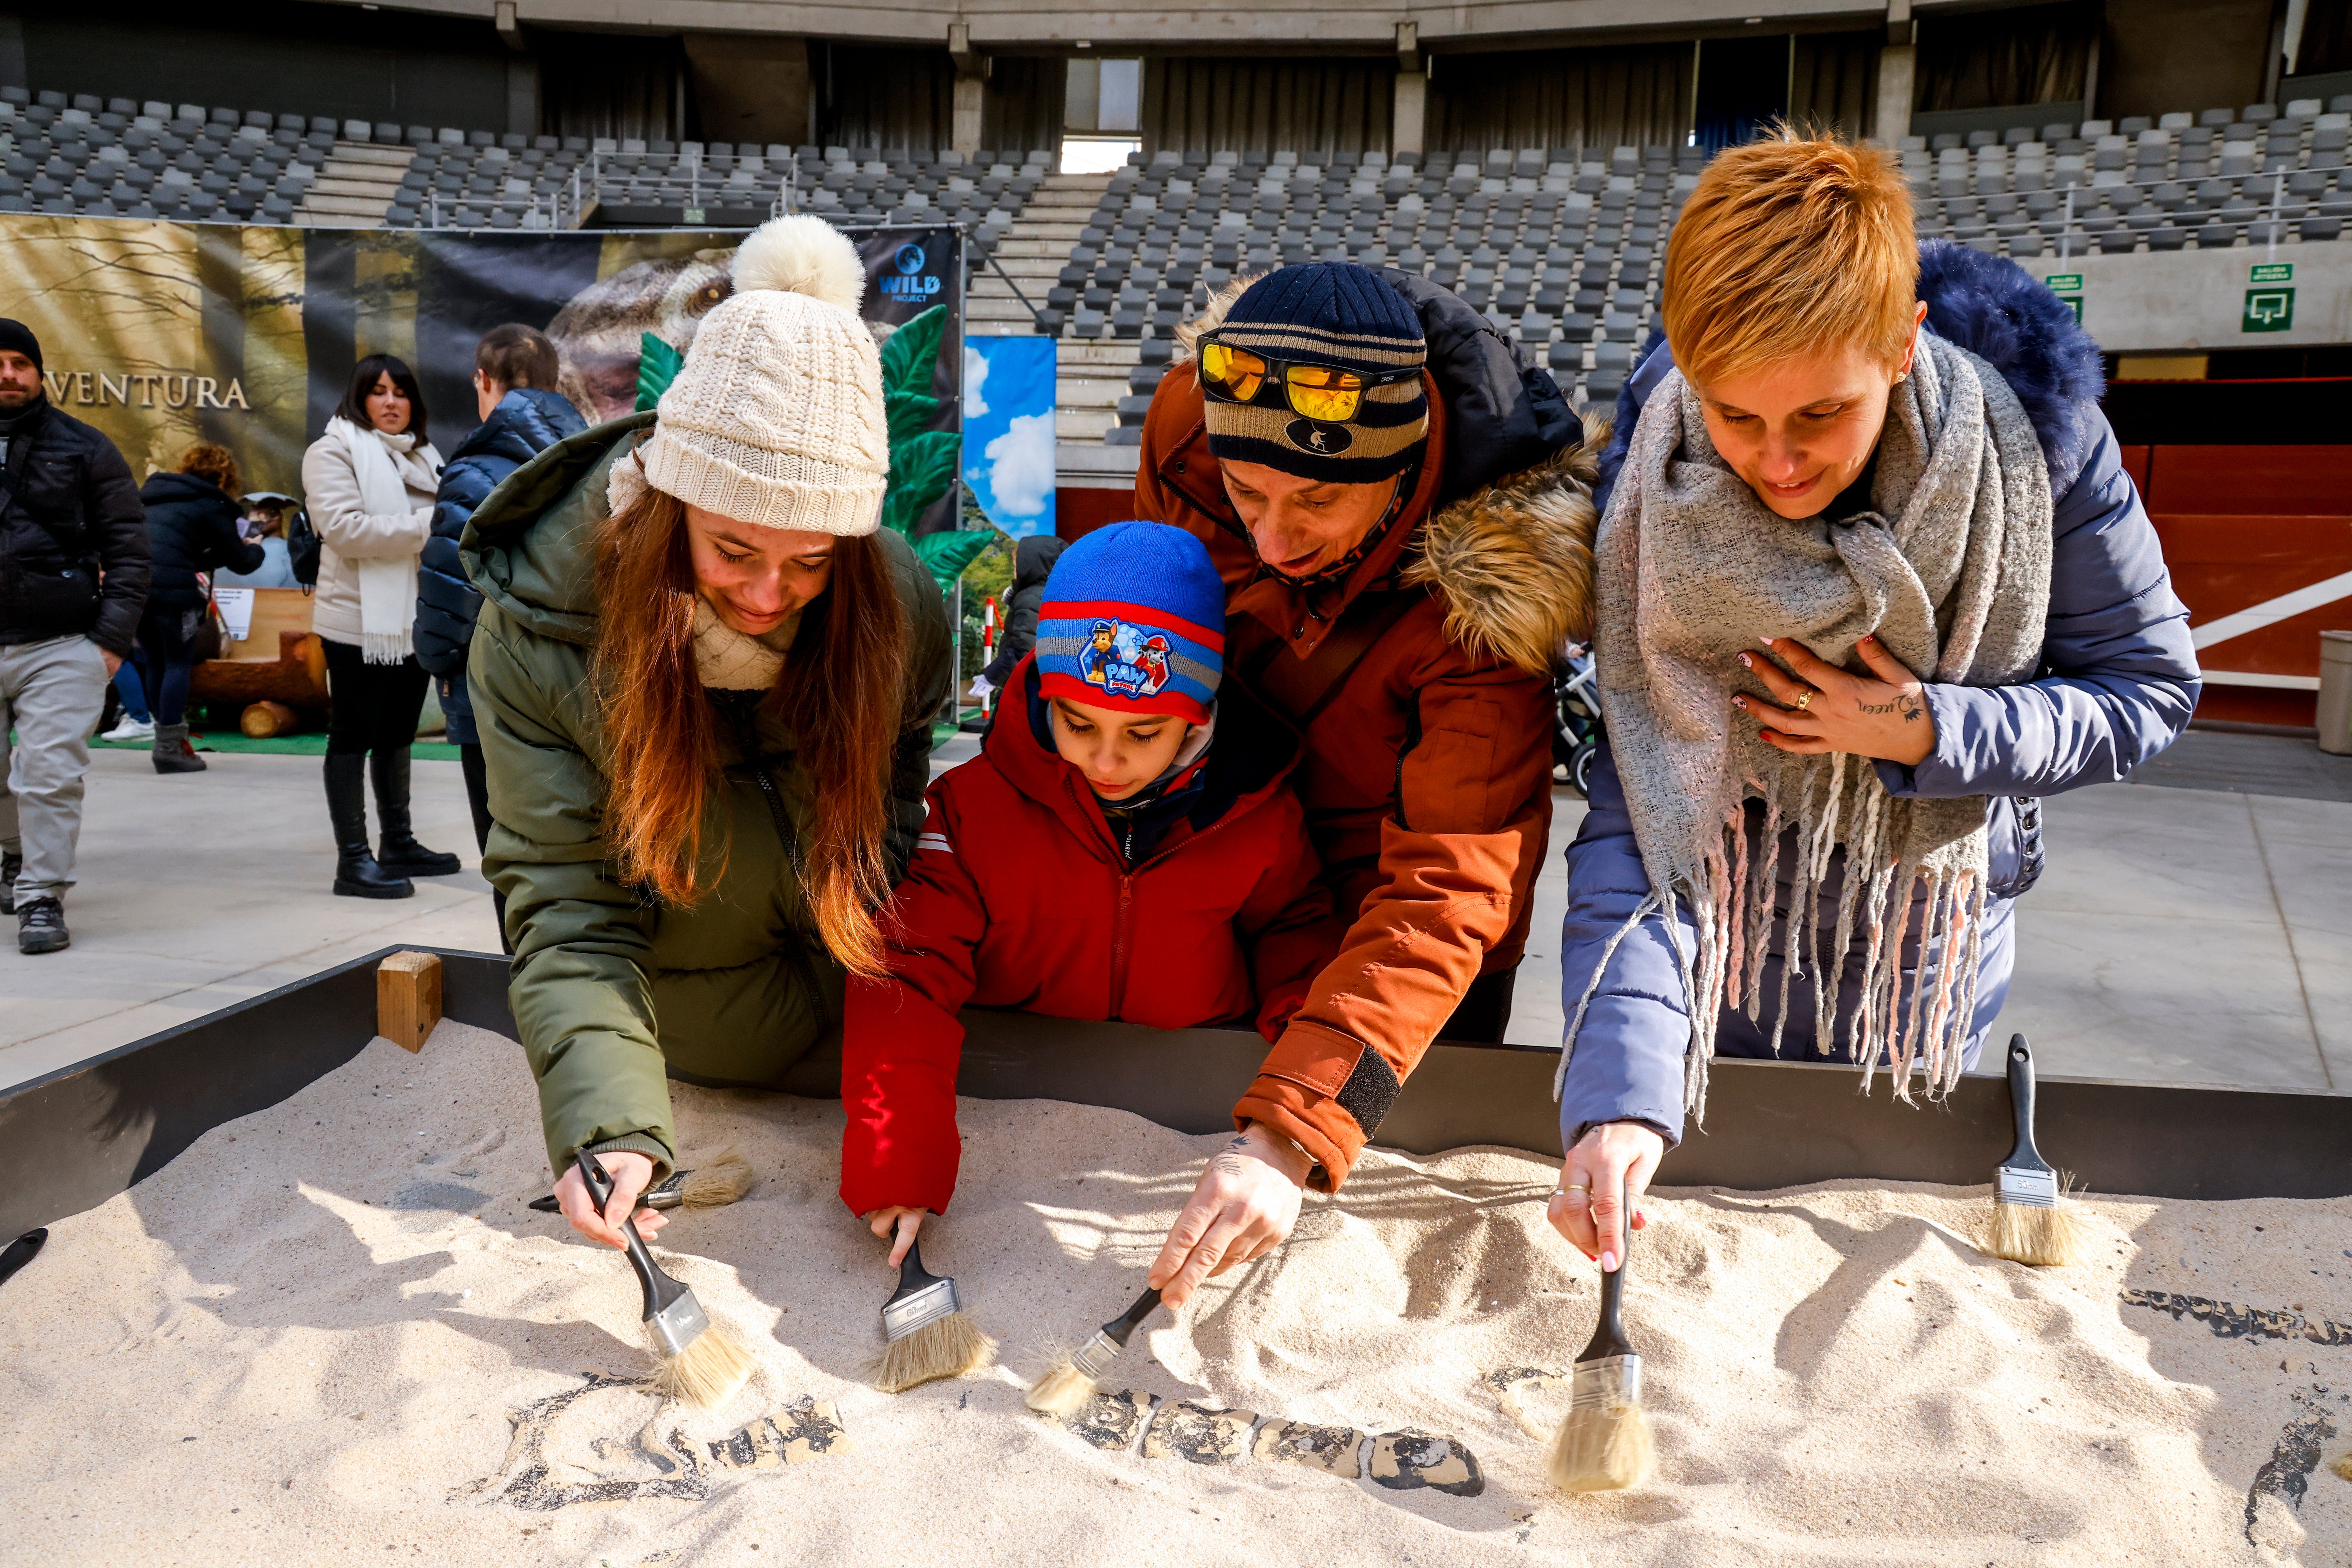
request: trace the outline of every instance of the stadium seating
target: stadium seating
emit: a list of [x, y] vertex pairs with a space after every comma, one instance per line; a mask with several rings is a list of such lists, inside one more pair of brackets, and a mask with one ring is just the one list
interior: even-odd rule
[[[1664, 245], [1706, 156], [1696, 147], [1616, 147], [1361, 153], [1321, 163], [1295, 153], [1137, 155], [1105, 181], [1073, 244], [1065, 242], [1075, 191], [1058, 189], [1030, 224], [1060, 264], [1021, 267], [1034, 294], [1012, 320], [1140, 353], [1107, 442], [1132, 445], [1172, 331], [1232, 277], [1313, 258], [1343, 258], [1423, 271], [1465, 296], [1590, 401], [1612, 397], [1653, 323]], [[784, 209], [814, 211], [845, 224], [963, 223], [975, 270], [1009, 235], [1051, 173], [1052, 155], [538, 137], [10, 89], [0, 89], [0, 210], [215, 221], [435, 227], [746, 226]], [[1969, 134], [1903, 139], [1899, 157], [1916, 197], [1919, 231], [2023, 258], [2336, 240], [2352, 211], [2345, 166], [2352, 97]]]
[[850, 224], [961, 222], [968, 226], [976, 266], [1046, 176], [1050, 154], [881, 150], [556, 138], [317, 118], [0, 89], [0, 211], [234, 222], [524, 229], [574, 226], [590, 218], [644, 226], [746, 226], [790, 205]]

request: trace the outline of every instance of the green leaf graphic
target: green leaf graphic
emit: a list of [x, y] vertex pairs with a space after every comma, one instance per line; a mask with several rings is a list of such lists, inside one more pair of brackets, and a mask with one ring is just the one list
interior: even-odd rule
[[885, 523], [903, 533], [909, 533], [928, 509], [956, 481], [961, 452], [961, 434], [954, 431], [925, 431], [902, 443], [894, 443], [883, 517]]
[[681, 352], [653, 333], [641, 334], [640, 356], [635, 408], [638, 412], [652, 410], [682, 367], [684, 356]]
[[902, 443], [928, 430], [940, 405], [940, 400], [927, 395], [910, 394], [902, 397], [886, 398], [889, 443], [894, 449]]
[[886, 404], [895, 406], [900, 399], [913, 395], [929, 396], [932, 389], [937, 359], [946, 321], [944, 306], [934, 306], [898, 327], [879, 352]]
[[944, 597], [969, 564], [1000, 537], [993, 528], [973, 530], [941, 531], [920, 537], [912, 542], [917, 554], [930, 569]]

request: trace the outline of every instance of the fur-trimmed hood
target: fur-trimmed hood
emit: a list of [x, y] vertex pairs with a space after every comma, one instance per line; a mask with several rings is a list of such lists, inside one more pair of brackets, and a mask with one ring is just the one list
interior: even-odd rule
[[[1381, 276], [1412, 302], [1423, 320], [1433, 390], [1444, 405], [1444, 473], [1433, 510], [1399, 563], [1401, 582], [1436, 589], [1446, 604], [1446, 637], [1466, 649], [1543, 676], [1556, 664], [1563, 642], [1589, 635], [1596, 511], [1591, 492], [1607, 425], [1578, 416], [1547, 372], [1526, 364], [1514, 343], [1458, 298], [1423, 279], [1390, 269]], [[1204, 312], [1177, 331], [1177, 363], [1190, 363], [1201, 334], [1213, 330], [1257, 276], [1238, 277], [1212, 297]]]
[[1586, 424], [1584, 437], [1540, 462], [1437, 510], [1423, 527], [1416, 554], [1401, 575], [1405, 584], [1434, 587], [1445, 600], [1447, 637], [1467, 649], [1500, 659], [1531, 674], [1547, 674], [1558, 661], [1565, 641], [1587, 639], [1591, 627], [1594, 539], [1598, 514], [1591, 495], [1605, 427]]

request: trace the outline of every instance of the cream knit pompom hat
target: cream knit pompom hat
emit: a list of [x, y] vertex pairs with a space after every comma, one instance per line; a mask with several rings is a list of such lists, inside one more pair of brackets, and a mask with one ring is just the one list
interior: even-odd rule
[[616, 513], [650, 485], [688, 503], [747, 524], [843, 535], [866, 535], [877, 531], [890, 462], [878, 355], [874, 337], [856, 313], [867, 281], [863, 264], [848, 238], [816, 216], [796, 216], [771, 220], [745, 240], [733, 258], [733, 293], [704, 317], [675, 380], [658, 401], [656, 427], [633, 456], [612, 468], [607, 500]]

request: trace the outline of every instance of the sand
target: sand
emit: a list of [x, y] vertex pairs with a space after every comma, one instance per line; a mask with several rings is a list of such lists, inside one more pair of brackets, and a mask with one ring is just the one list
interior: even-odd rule
[[1565, 1399], [1554, 1382], [1591, 1330], [1594, 1272], [1542, 1223], [1552, 1169], [1532, 1155], [1483, 1148], [1420, 1160], [1374, 1151], [1339, 1199], [1311, 1198], [1286, 1248], [1146, 1326], [1096, 1405], [1066, 1429], [1022, 1408], [1021, 1381], [1126, 1305], [1215, 1138], [1186, 1138], [1120, 1112], [1047, 1102], [964, 1102], [965, 1170], [955, 1210], [924, 1233], [925, 1257], [1004, 1346], [1003, 1366], [891, 1398], [862, 1383], [895, 1273], [834, 1196], [837, 1104], [675, 1088], [688, 1146], [738, 1142], [761, 1176], [742, 1204], [677, 1215], [656, 1248], [759, 1355], [762, 1376], [724, 1410], [688, 1416], [643, 1392], [637, 1290], [623, 1261], [523, 1205], [547, 1189], [530, 1079], [512, 1042], [446, 1022], [415, 1058], [382, 1040], [284, 1104], [215, 1131], [132, 1192], [56, 1225], [45, 1253], [0, 1289], [0, 1563], [532, 1564], [1024, 1563], [2352, 1563], [2352, 1484], [2335, 1473], [2352, 1420], [2352, 1203], [2089, 1201], [2090, 1264], [2041, 1273], [1978, 1254], [1986, 1190], [1846, 1184], [1776, 1193], [1662, 1192], [1634, 1257], [1628, 1323], [1644, 1352], [1660, 1462], [1644, 1490], [1568, 1500], [1544, 1488], [1542, 1444]]

